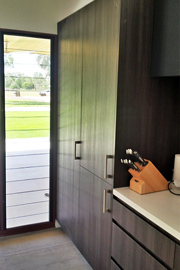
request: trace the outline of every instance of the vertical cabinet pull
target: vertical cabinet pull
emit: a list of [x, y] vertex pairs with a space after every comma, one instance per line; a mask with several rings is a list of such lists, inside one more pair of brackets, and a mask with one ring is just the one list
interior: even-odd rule
[[76, 152], [77, 144], [81, 144], [81, 141], [75, 141], [74, 146], [74, 159], [77, 160], [81, 159], [81, 157], [78, 157], [76, 154]]
[[111, 212], [111, 210], [107, 208], [106, 207], [106, 202], [107, 194], [110, 193], [111, 195], [111, 190], [104, 190], [103, 193], [103, 213]]
[[108, 159], [113, 159], [113, 155], [105, 155], [105, 166], [104, 177], [105, 179], [110, 178], [114, 177], [113, 176], [113, 173], [109, 174], [107, 172], [108, 163]]

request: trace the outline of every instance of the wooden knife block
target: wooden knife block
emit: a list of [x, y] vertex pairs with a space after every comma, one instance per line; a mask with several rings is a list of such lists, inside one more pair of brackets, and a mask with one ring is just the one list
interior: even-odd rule
[[151, 161], [147, 160], [145, 160], [149, 162], [148, 163], [147, 165], [143, 167], [141, 164], [140, 166], [137, 162], [136, 164], [139, 168], [142, 171], [138, 172], [130, 168], [128, 171], [133, 176], [130, 181], [130, 189], [131, 189], [140, 194], [143, 194], [155, 192], [165, 190], [169, 189], [168, 188], [168, 183], [167, 181], [159, 171], [153, 164]]

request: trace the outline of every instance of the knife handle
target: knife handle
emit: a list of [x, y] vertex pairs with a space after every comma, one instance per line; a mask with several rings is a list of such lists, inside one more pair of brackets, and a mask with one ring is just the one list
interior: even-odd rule
[[142, 166], [145, 166], [149, 163], [145, 161], [137, 151], [134, 151], [133, 153], [137, 160], [142, 163]]

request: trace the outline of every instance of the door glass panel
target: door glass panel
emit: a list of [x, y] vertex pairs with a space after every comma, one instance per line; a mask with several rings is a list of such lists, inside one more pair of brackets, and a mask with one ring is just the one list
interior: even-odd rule
[[10, 35], [4, 35], [4, 52], [5, 74], [5, 129], [6, 151], [6, 228], [11, 228], [38, 223], [49, 222], [49, 198], [50, 188], [49, 166], [50, 124], [50, 47], [51, 43], [50, 39], [34, 38]]

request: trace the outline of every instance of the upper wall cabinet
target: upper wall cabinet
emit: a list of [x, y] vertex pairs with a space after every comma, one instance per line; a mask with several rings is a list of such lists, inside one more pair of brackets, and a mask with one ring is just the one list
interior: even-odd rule
[[152, 63], [151, 76], [155, 77], [166, 76], [180, 76], [180, 0], [155, 0], [154, 21], [153, 39], [152, 56]]

